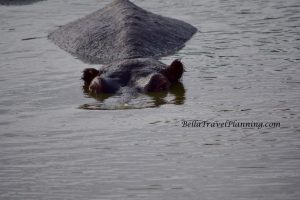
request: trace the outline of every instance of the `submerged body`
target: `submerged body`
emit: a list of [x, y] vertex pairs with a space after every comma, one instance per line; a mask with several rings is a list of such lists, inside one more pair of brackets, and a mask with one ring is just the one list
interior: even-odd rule
[[197, 29], [189, 24], [179, 20], [161, 16], [145, 10], [137, 6], [128, 0], [115, 0], [105, 7], [85, 17], [65, 25], [52, 32], [49, 37], [54, 43], [63, 49], [73, 54], [83, 60], [92, 63], [98, 63], [107, 64], [116, 61], [120, 61], [125, 59], [154, 57], [157, 58], [171, 54], [183, 47], [185, 42], [190, 39]]
[[114, 93], [122, 87], [127, 86], [134, 88], [140, 92], [151, 92], [167, 90], [171, 84], [178, 81], [182, 75], [183, 71], [183, 66], [181, 62], [176, 60], [169, 66], [166, 65], [154, 59], [173, 53], [183, 47], [185, 42], [190, 39], [197, 29], [189, 24], [179, 20], [161, 16], [147, 11], [137, 6], [128, 0], [114, 0], [111, 4], [83, 18], [63, 26], [50, 34], [49, 37], [58, 46], [84, 60], [93, 63], [109, 64], [99, 70], [89, 68], [84, 70], [83, 79], [90, 92], [95, 93]]

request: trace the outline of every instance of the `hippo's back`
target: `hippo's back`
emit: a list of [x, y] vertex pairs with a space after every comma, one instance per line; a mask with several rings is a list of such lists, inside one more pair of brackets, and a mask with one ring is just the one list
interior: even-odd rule
[[140, 8], [127, 0], [115, 0], [104, 8], [76, 21], [63, 26], [58, 29], [49, 35], [49, 38], [56, 44], [65, 50], [85, 60], [95, 63], [109, 63], [113, 61], [131, 58], [156, 57], [164, 56], [174, 52], [183, 47], [185, 42], [196, 32], [196, 28], [182, 21], [157, 15]]

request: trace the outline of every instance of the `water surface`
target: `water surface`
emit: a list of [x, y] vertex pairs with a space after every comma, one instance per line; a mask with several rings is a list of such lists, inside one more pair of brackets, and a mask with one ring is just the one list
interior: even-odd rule
[[[186, 21], [200, 29], [183, 49], [174, 55], [160, 59], [168, 64], [174, 59], [181, 58], [187, 68], [182, 81], [184, 90], [177, 95], [171, 93], [155, 97], [140, 95], [128, 102], [117, 96], [111, 97], [102, 102], [84, 93], [80, 76], [83, 69], [90, 66], [60, 49], [47, 39], [47, 35], [57, 27], [84, 16], [106, 5], [110, 1], [48, 0], [25, 5], [0, 6], [0, 154], [0, 199], [171, 199], [199, 199], [208, 200], [255, 199], [266, 200], [299, 199], [300, 176], [299, 77], [300, 5], [298, 0], [251, 0], [210, 0], [134, 1], [137, 5], [156, 13]], [[217, 121], [233, 120], [246, 121], [280, 121], [281, 128], [248, 129], [244, 128], [181, 128], [181, 121], [190, 119]]]

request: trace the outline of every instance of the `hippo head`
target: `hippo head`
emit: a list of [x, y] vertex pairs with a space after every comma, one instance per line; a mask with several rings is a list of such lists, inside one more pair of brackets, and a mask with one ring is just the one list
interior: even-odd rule
[[89, 92], [93, 94], [110, 93], [116, 93], [120, 88], [125, 86], [133, 88], [140, 92], [144, 93], [166, 91], [170, 88], [171, 85], [177, 82], [181, 77], [184, 71], [183, 64], [178, 60], [174, 60], [170, 65], [166, 65], [154, 59], [150, 58], [139, 58], [135, 59], [128, 59], [110, 64], [101, 68], [99, 71], [93, 68], [88, 68], [83, 71], [82, 79], [83, 79], [86, 87], [88, 87]]

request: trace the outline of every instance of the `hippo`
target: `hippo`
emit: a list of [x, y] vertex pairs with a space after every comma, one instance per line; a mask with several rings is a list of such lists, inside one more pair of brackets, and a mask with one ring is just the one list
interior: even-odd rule
[[152, 58], [136, 58], [134, 59], [126, 59], [122, 61], [118, 61], [108, 65], [104, 66], [99, 70], [92, 68], [88, 68], [83, 71], [82, 79], [83, 79], [85, 84], [88, 88], [90, 92], [95, 94], [104, 93], [115, 93], [122, 87], [128, 86], [134, 88], [138, 91], [143, 93], [164, 91], [168, 90], [171, 85], [177, 82], [181, 77], [184, 71], [183, 64], [178, 60], [174, 60], [169, 66], [163, 63]]
[[49, 39], [61, 48], [74, 55], [85, 62], [104, 65], [100, 69], [88, 68], [84, 70], [82, 77], [84, 84], [91, 93], [115, 93], [121, 88], [127, 86], [135, 89], [140, 92], [145, 93], [163, 91], [167, 91], [171, 85], [179, 81], [184, 71], [184, 67], [180, 60], [174, 60], [169, 66], [157, 60], [161, 57], [169, 55], [181, 49], [188, 40], [194, 35], [197, 30], [194, 26], [180, 20], [164, 17], [145, 10], [137, 6], [128, 0], [115, 0], [103, 8], [85, 17], [60, 27], [56, 30], [49, 34]]

